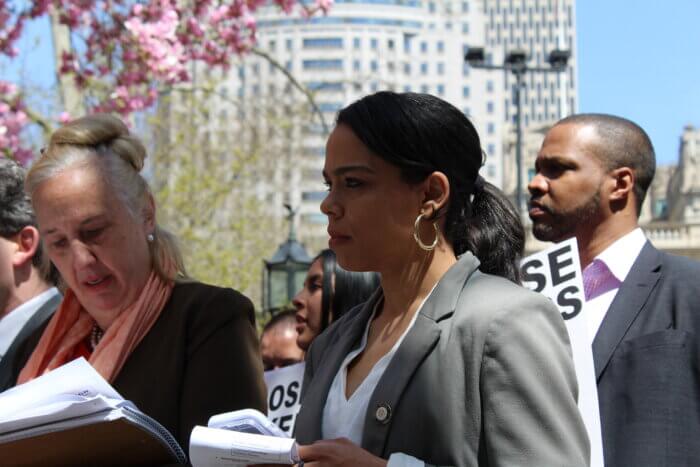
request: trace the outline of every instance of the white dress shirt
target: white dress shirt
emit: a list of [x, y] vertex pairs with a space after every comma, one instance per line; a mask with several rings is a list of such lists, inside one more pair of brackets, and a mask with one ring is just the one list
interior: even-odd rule
[[[641, 228], [636, 228], [613, 243], [595, 258], [604, 262], [612, 273], [620, 282], [624, 282], [638, 256], [647, 240]], [[614, 288], [586, 302], [584, 310], [587, 320], [590, 342], [592, 343], [605, 316], [617, 293], [620, 288]]]
[[[417, 317], [427, 298], [420, 305], [407, 328], [391, 349], [375, 364], [371, 371], [348, 399], [346, 397], [346, 387], [347, 367], [366, 348], [369, 329], [377, 310], [382, 301], [378, 302], [368, 322], [359, 347], [349, 353], [341, 365], [331, 385], [323, 411], [322, 424], [322, 439], [346, 438], [356, 444], [361, 446], [364, 422], [370, 400], [375, 388], [403, 340], [415, 323]], [[411, 456], [401, 453], [392, 453], [389, 459], [387, 467], [424, 467], [425, 463]]]
[[31, 318], [38, 309], [55, 296], [59, 294], [58, 290], [53, 287], [36, 296], [12, 310], [0, 320], [0, 360], [4, 356], [8, 349], [23, 327]]

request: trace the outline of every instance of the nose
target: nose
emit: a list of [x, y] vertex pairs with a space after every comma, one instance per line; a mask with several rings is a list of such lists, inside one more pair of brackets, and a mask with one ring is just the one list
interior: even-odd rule
[[84, 268], [90, 266], [95, 263], [96, 259], [93, 253], [86, 245], [79, 241], [74, 241], [71, 246], [71, 250], [73, 259], [73, 264], [76, 269], [79, 270]]
[[339, 212], [339, 206], [337, 202], [336, 197], [331, 189], [322, 201], [320, 205], [320, 211], [324, 214], [329, 218], [333, 217], [337, 217]]
[[296, 310], [298, 311], [304, 308], [303, 293], [304, 293], [303, 289], [297, 293], [292, 300], [292, 303]]
[[530, 181], [527, 188], [531, 195], [535, 195], [545, 193], [548, 187], [546, 178], [538, 172]]

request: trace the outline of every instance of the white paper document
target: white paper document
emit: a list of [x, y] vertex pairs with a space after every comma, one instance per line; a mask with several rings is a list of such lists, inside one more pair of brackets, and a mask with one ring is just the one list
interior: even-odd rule
[[[32, 416], [46, 415], [54, 409], [69, 406], [74, 403], [83, 402], [101, 395], [101, 400], [92, 404], [100, 404], [106, 402], [117, 404], [124, 401], [120, 394], [108, 383], [102, 377], [84, 358], [79, 358], [33, 380], [0, 393], [0, 420], [10, 421], [22, 414], [23, 418], [27, 412]], [[38, 407], [42, 407], [37, 412], [31, 413]]]
[[227, 466], [245, 466], [249, 464], [257, 464], [266, 463], [291, 465], [299, 461], [297, 446], [294, 439], [261, 435], [197, 426], [192, 432], [190, 440], [190, 461], [194, 467]]

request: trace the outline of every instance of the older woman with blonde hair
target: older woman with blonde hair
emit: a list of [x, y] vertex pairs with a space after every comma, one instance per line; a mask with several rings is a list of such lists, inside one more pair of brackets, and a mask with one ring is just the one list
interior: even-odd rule
[[52, 134], [49, 145], [28, 173], [26, 188], [31, 197], [48, 256], [59, 271], [67, 287], [64, 300], [48, 325], [37, 333], [18, 365], [18, 383], [23, 383], [83, 355], [126, 399], [132, 400], [140, 409], [160, 422], [174, 435], [186, 450], [192, 426], [205, 423], [212, 414], [243, 408], [265, 409], [266, 401], [261, 362], [254, 325], [253, 307], [249, 299], [235, 291], [186, 280], [185, 268], [173, 236], [158, 226], [154, 199], [146, 182], [140, 173], [147, 155], [143, 145], [118, 118], [107, 115], [93, 115], [70, 122]]

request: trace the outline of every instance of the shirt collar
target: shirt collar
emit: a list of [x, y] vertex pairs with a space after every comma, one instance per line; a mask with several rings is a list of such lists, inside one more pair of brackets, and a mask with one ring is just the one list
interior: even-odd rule
[[612, 273], [620, 282], [624, 282], [638, 256], [647, 240], [641, 228], [637, 228], [618, 239], [602, 252], [595, 258], [604, 262]]

